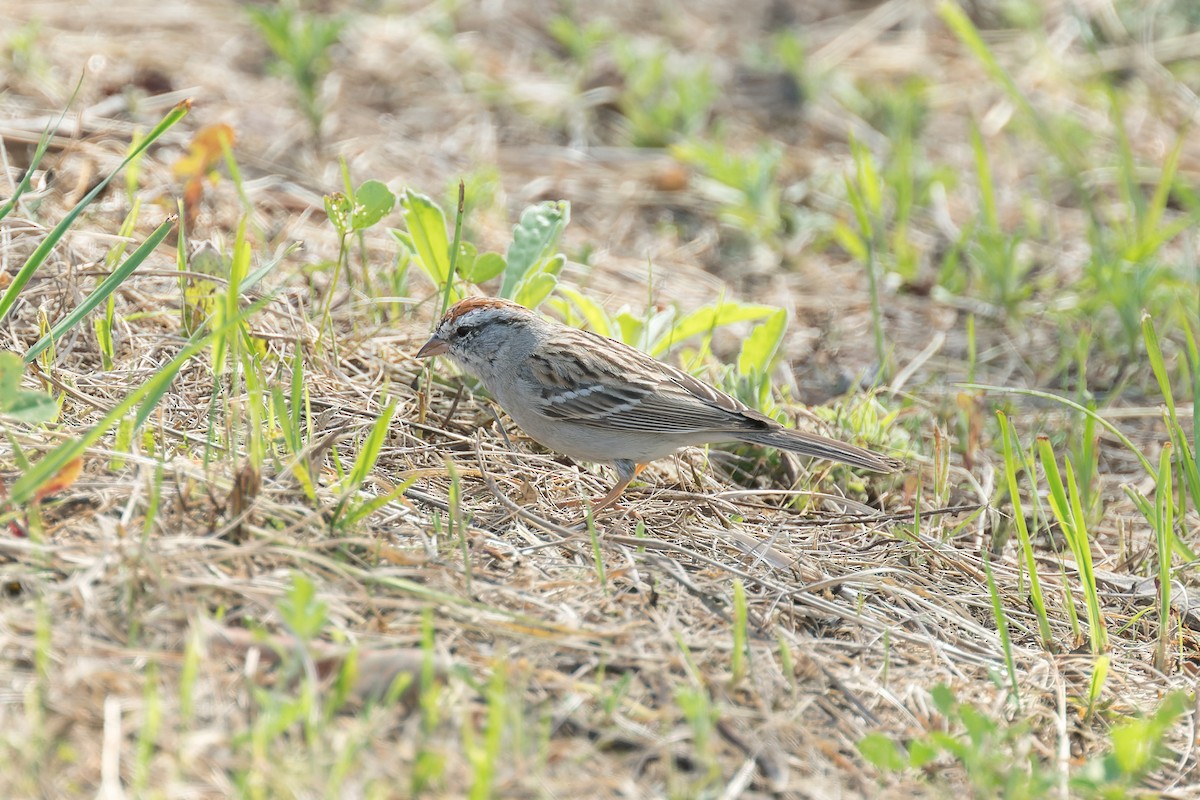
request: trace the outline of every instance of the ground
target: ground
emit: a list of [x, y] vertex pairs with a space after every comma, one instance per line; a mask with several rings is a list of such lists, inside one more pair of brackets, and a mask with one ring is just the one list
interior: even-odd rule
[[[3, 416], [0, 475], [16, 496], [39, 463], [95, 430], [54, 491], [6, 504], [0, 555], [0, 794], [7, 796], [883, 797], [1196, 796], [1193, 585], [1200, 482], [1195, 482], [1196, 239], [1196, 16], [1187, 4], [1020, 3], [766, 2], [631, 3], [479, 2], [312, 4], [295, 11], [285, 46], [298, 53], [323, 24], [342, 23], [310, 79], [285, 72], [248, 5], [217, 2], [0, 3], [0, 134], [10, 196], [48, 125], [56, 132], [22, 202], [0, 221], [0, 263], [14, 303], [0, 301], [3, 349], [22, 356], [109, 273], [189, 198], [180, 223], [104, 304], [31, 361], [19, 384], [61, 405], [45, 424]], [[414, 201], [343, 239], [329, 222], [329, 197], [375, 181], [432, 198], [452, 225], [459, 180], [467, 203], [462, 237], [482, 252], [506, 253], [525, 209], [551, 200], [570, 202], [556, 290], [539, 311], [582, 324], [588, 300], [608, 318], [665, 325], [721, 299], [752, 317], [782, 307], [788, 320], [766, 382], [737, 366], [751, 320], [703, 331], [661, 354], [730, 389], [746, 389], [786, 422], [904, 458], [900, 475], [878, 476], [755, 450], [691, 449], [652, 465], [618, 507], [589, 521], [571, 501], [604, 493], [613, 473], [534, 445], [449, 365], [415, 360], [444, 300], [395, 230], [413, 232]], [[49, 233], [172, 108], [187, 113], [91, 202], [24, 285], [17, 275]], [[180, 166], [206, 130], [228, 133], [228, 156], [210, 138], [204, 167]], [[498, 293], [499, 278], [461, 291]], [[237, 293], [230, 275], [256, 275]]]

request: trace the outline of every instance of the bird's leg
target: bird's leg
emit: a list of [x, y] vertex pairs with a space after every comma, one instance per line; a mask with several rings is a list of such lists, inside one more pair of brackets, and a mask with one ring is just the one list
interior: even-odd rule
[[625, 491], [638, 475], [642, 475], [642, 470], [646, 468], [646, 464], [634, 464], [634, 473], [628, 477], [622, 477], [608, 494], [598, 500], [593, 500], [592, 507], [592, 511], [599, 511], [608, 507], [617, 501], [621, 493]]
[[592, 503], [593, 512], [599, 511], [613, 504], [628, 486], [644, 469], [648, 465], [622, 461], [617, 461], [616, 466], [619, 480], [607, 494]]
[[[628, 486], [640, 473], [645, 468], [646, 464], [639, 464], [626, 460], [621, 460], [614, 463], [619, 480], [607, 494], [590, 502], [593, 512], [597, 512], [608, 507], [614, 503]], [[584, 500], [580, 499], [563, 501], [562, 505], [567, 507], [583, 505]]]

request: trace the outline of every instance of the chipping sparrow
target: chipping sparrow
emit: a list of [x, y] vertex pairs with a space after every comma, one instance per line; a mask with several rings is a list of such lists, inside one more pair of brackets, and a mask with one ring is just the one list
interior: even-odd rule
[[734, 441], [770, 446], [803, 455], [833, 460], [877, 472], [895, 472], [904, 465], [899, 460], [818, 435], [790, 429], [690, 375], [622, 343], [541, 318], [523, 306], [501, 299], [471, 297], [458, 302], [442, 317], [433, 336], [417, 352], [418, 359], [444, 354], [462, 369], [480, 380], [500, 405], [528, 435], [546, 447], [579, 460], [613, 463], [619, 479], [612, 491], [595, 503], [598, 510], [612, 503], [648, 462], [670, 455], [684, 446]]

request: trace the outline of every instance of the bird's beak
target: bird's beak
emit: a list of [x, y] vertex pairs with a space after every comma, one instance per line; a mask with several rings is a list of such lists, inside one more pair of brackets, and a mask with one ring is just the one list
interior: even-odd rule
[[428, 340], [416, 353], [416, 358], [425, 358], [443, 354], [449, 350], [449, 343], [435, 335]]

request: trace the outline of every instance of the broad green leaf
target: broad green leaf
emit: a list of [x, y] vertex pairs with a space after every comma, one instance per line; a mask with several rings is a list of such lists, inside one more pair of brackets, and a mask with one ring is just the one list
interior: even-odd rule
[[328, 219], [335, 229], [340, 237], [346, 236], [351, 231], [351, 218], [353, 214], [353, 202], [344, 193], [335, 192], [324, 196], [324, 204]]
[[466, 280], [473, 284], [479, 284], [490, 280], [503, 272], [506, 266], [505, 258], [497, 253], [487, 252], [476, 257], [470, 267], [469, 271], [464, 272], [460, 269]]
[[879, 769], [888, 772], [897, 772], [902, 770], [907, 766], [908, 761], [901, 747], [889, 737], [881, 733], [871, 733], [859, 740], [856, 746], [865, 759]]
[[760, 320], [779, 310], [773, 306], [728, 302], [705, 306], [681, 318], [669, 331], [666, 336], [654, 338], [655, 344], [650, 352], [654, 355], [659, 355], [674, 345], [696, 335], [710, 332], [719, 327], [740, 322]]
[[357, 188], [354, 198], [354, 204], [351, 223], [353, 230], [358, 231], [364, 230], [374, 225], [394, 209], [396, 201], [396, 197], [385, 184], [376, 180], [367, 180]]
[[548, 201], [525, 209], [513, 231], [513, 239], [507, 251], [506, 266], [500, 292], [501, 297], [512, 297], [517, 291], [518, 287], [530, 272], [552, 256], [569, 218], [569, 204], [565, 201]]
[[0, 351], [0, 405], [7, 398], [14, 396], [20, 389], [20, 381], [25, 369], [24, 363], [15, 354], [8, 351]]
[[449, 242], [445, 216], [441, 208], [430, 198], [407, 189], [402, 204], [409, 235], [419, 264], [440, 290], [452, 277], [450, 273]]
[[618, 338], [623, 342], [627, 344], [634, 345], [641, 341], [645, 328], [645, 322], [641, 319], [627, 312], [620, 312], [616, 317], [617, 328], [620, 334]]
[[744, 342], [738, 358], [737, 369], [740, 374], [750, 376], [753, 372], [766, 373], [781, 344], [787, 323], [787, 311], [780, 308], [764, 322], [756, 326]]
[[0, 413], [26, 423], [41, 423], [51, 421], [57, 416], [58, 407], [53, 397], [42, 392], [20, 388], [20, 380], [26, 366], [14, 352], [0, 352]]
[[466, 241], [460, 241], [458, 244], [458, 254], [454, 266], [455, 272], [465, 280], [474, 283], [468, 275], [471, 271], [478, 256], [477, 248], [471, 243]]
[[541, 273], [556, 276], [560, 274], [566, 262], [566, 258], [563, 254], [559, 253], [541, 261]]
[[613, 330], [609, 317], [600, 305], [573, 288], [564, 285], [559, 287], [559, 294], [567, 298], [585, 320], [589, 329], [603, 336], [613, 337]]
[[389, 231], [397, 240], [404, 249], [408, 252], [410, 256], [417, 256], [416, 247], [410, 234], [406, 231], [398, 229], [389, 229]]
[[952, 690], [944, 684], [936, 684], [931, 691], [931, 697], [937, 710], [944, 716], [948, 717], [954, 715], [957, 704], [956, 698]]
[[557, 276], [547, 273], [540, 273], [523, 281], [514, 301], [528, 308], [537, 308], [554, 289], [557, 284]]

